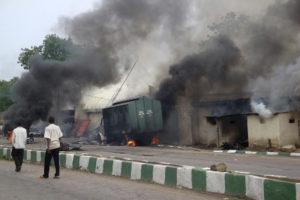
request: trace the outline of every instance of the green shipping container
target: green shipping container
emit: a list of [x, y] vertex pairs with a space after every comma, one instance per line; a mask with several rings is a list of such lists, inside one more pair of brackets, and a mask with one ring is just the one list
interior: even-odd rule
[[150, 143], [153, 136], [160, 132], [163, 128], [163, 123], [162, 116], [161, 105], [160, 101], [148, 98], [144, 96], [144, 97], [123, 101], [113, 104], [113, 106], [103, 109], [103, 115], [104, 129], [106, 137], [108, 142], [123, 142], [125, 134], [132, 139], [145, 144]]

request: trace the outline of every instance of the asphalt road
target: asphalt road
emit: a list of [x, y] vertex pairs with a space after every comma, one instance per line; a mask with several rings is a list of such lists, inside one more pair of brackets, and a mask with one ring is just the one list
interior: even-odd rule
[[89, 153], [96, 154], [100, 154], [103, 156], [112, 156], [137, 160], [144, 160], [154, 162], [165, 162], [180, 165], [188, 165], [202, 167], [208, 167], [218, 162], [224, 162], [227, 166], [229, 171], [231, 170], [269, 175], [274, 175], [285, 176], [296, 179], [300, 179], [300, 158], [298, 157], [269, 156], [256, 155], [216, 153], [204, 151], [181, 150], [177, 149], [170, 149], [150, 147], [126, 147], [122, 146], [106, 147], [98, 147], [88, 146], [83, 148]]
[[[164, 162], [179, 165], [187, 165], [199, 167], [208, 167], [218, 162], [223, 162], [228, 166], [228, 170], [230, 170], [271, 175], [286, 176], [293, 179], [300, 179], [300, 157], [271, 156], [238, 154], [214, 153], [212, 151], [202, 150], [197, 150], [189, 148], [185, 148], [150, 147], [138, 147], [116, 146], [83, 145], [81, 146], [82, 151], [74, 151], [74, 153], [97, 155], [108, 157], [127, 158], [132, 160], [156, 162]], [[32, 149], [45, 149], [45, 145], [40, 138], [40, 142], [36, 142], [35, 144], [27, 145], [27, 148]], [[9, 145], [8, 141], [1, 139], [0, 144]], [[63, 141], [71, 141], [72, 139], [68, 138], [64, 138]]]
[[[180, 200], [184, 199], [189, 200], [236, 200], [240, 198], [228, 197], [221, 195], [197, 192], [183, 189], [179, 189], [153, 184], [149, 184], [141, 182], [125, 179], [118, 177], [99, 175], [78, 171], [66, 169], [61, 170], [61, 179], [39, 179], [43, 169], [41, 165], [36, 165], [24, 163], [21, 173], [14, 172], [14, 164], [10, 161], [0, 160], [0, 199], [11, 200], [24, 200], [28, 199], [33, 200], [38, 200], [42, 199], [51, 200], [84, 200], [82, 199], [94, 200], [155, 200], [159, 199], [164, 200]], [[53, 166], [50, 170], [50, 174], [54, 172]]]

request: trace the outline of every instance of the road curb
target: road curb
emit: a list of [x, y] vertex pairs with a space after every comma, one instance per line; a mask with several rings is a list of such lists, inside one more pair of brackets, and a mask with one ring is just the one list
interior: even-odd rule
[[[60, 165], [63, 167], [87, 171], [92, 173], [116, 176], [127, 178], [133, 180], [140, 180], [145, 182], [154, 183], [165, 185], [172, 187], [184, 188], [218, 193], [235, 196], [246, 196], [253, 199], [264, 200], [275, 200], [279, 199], [300, 200], [300, 183], [295, 183], [275, 180], [249, 175], [235, 174], [224, 172], [216, 172], [190, 166], [177, 166], [146, 163], [140, 162], [83, 155], [61, 152], [60, 155]], [[45, 151], [25, 150], [24, 155], [24, 160], [34, 163], [38, 163], [42, 164], [45, 157]], [[4, 159], [11, 159], [11, 149], [7, 148], [0, 148], [0, 157]]]
[[241, 154], [256, 155], [260, 155], [277, 156], [283, 156], [296, 157], [300, 157], [300, 153], [296, 153], [282, 152], [260, 152], [252, 151], [236, 150], [215, 150], [212, 152], [216, 153], [220, 153], [237, 154]]

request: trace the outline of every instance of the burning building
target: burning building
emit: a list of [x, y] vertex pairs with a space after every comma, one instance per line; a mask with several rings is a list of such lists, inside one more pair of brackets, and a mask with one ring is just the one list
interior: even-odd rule
[[[299, 73], [300, 69], [299, 60], [300, 56], [299, 47], [300, 24], [299, 20], [300, 2], [294, 0], [278, 1], [268, 7], [263, 15], [259, 16], [257, 21], [243, 16], [238, 16], [233, 13], [227, 15], [223, 22], [212, 25], [217, 34], [209, 38], [201, 44], [199, 52], [189, 55], [170, 67], [168, 77], [161, 82], [159, 90], [155, 96], [162, 101], [166, 109], [166, 117], [170, 119], [168, 127], [174, 128], [170, 132], [177, 131], [179, 143], [188, 145], [197, 144], [214, 144], [218, 146], [225, 142], [234, 143], [248, 140], [250, 145], [256, 144], [266, 146], [267, 140], [274, 146], [281, 146], [288, 143], [293, 144], [299, 139], [299, 131], [297, 127], [298, 122], [295, 113], [299, 111], [298, 87], [300, 78]], [[251, 99], [257, 99], [264, 98], [268, 99], [268, 107], [277, 114], [266, 120], [267, 124], [258, 126], [257, 121], [261, 121], [258, 116], [259, 111], [251, 108]], [[269, 131], [271, 126], [277, 131]], [[288, 107], [288, 109], [279, 109], [283, 107]], [[176, 128], [171, 125], [178, 124]], [[246, 100], [244, 94], [248, 94]]]
[[[128, 97], [138, 96], [151, 85], [159, 88], [154, 97], [162, 102], [165, 127], [165, 134], [161, 136], [165, 141], [186, 144], [209, 143], [214, 140], [219, 140], [214, 144], [220, 144], [224, 141], [247, 140], [246, 134], [236, 135], [240, 131], [248, 130], [248, 138], [250, 143], [249, 127], [240, 124], [249, 124], [254, 122], [249, 115], [254, 113], [245, 113], [237, 107], [230, 112], [218, 113], [224, 104], [234, 105], [235, 99], [243, 99], [246, 93], [248, 99], [267, 98], [271, 101], [267, 106], [273, 110], [282, 105], [289, 105], [289, 112], [298, 113], [300, 109], [299, 99], [300, 71], [300, 15], [300, 2], [296, 0], [254, 0], [246, 3], [236, 0], [219, 1], [184, 0], [109, 0], [95, 6], [93, 10], [71, 18], [65, 17], [60, 20], [59, 27], [81, 48], [73, 49], [71, 57], [64, 61], [43, 60], [38, 56], [33, 56], [30, 61], [30, 71], [24, 74], [14, 87], [13, 92], [16, 102], [3, 116], [9, 121], [21, 120], [29, 124], [41, 119], [45, 120], [49, 114], [57, 113], [58, 108], [79, 104], [82, 98], [82, 92], [92, 87], [105, 88], [120, 82], [132, 64], [139, 57], [135, 70], [127, 83], [128, 87], [124, 89]], [[222, 123], [222, 135], [219, 134], [221, 125], [217, 125]], [[288, 102], [281, 97], [288, 97]], [[229, 94], [226, 98], [223, 94]]]
[[[262, 115], [264, 114], [261, 110], [257, 110], [253, 105], [253, 99], [248, 98], [236, 99], [226, 99], [224, 96], [220, 99], [208, 100], [208, 99], [191, 103], [188, 109], [183, 99], [181, 99], [182, 104], [177, 106], [178, 128], [179, 139], [182, 144], [191, 145], [207, 145], [220, 147], [224, 144], [228, 144], [231, 148], [256, 147], [273, 147], [278, 148], [286, 145], [293, 144], [300, 139], [299, 119], [299, 114], [290, 109], [287, 106], [277, 107], [277, 110], [272, 110], [271, 115]], [[269, 106], [267, 99], [256, 99]]]
[[278, 148], [287, 145], [294, 145], [300, 138], [300, 129], [299, 131], [300, 118], [299, 114], [291, 112], [279, 112], [274, 114], [271, 118], [263, 119], [257, 115], [253, 114], [247, 116], [248, 136], [249, 146], [253, 146], [274, 147]]

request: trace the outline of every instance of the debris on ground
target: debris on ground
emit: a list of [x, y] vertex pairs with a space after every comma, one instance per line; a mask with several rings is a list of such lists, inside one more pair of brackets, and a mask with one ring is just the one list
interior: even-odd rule
[[284, 146], [280, 149], [284, 152], [292, 152], [296, 151], [296, 149], [295, 145], [286, 145]]
[[245, 149], [248, 145], [248, 141], [239, 141], [241, 142], [236, 142], [233, 144], [226, 142], [224, 142], [221, 146], [222, 150], [231, 150], [229, 149], [241, 150]]
[[26, 143], [29, 144], [34, 144], [34, 137], [32, 136], [28, 137], [27, 136]]
[[213, 171], [226, 172], [227, 170], [227, 165], [225, 163], [221, 162], [219, 163], [217, 163], [210, 166], [210, 169]]
[[81, 146], [77, 144], [76, 146], [76, 144], [66, 143], [61, 142], [60, 144], [61, 144], [60, 150], [63, 151], [70, 151], [75, 150], [73, 151], [77, 150], [75, 151], [81, 150]]
[[92, 145], [99, 145], [99, 142], [97, 141], [91, 140], [93, 141], [89, 141], [89, 144]]

